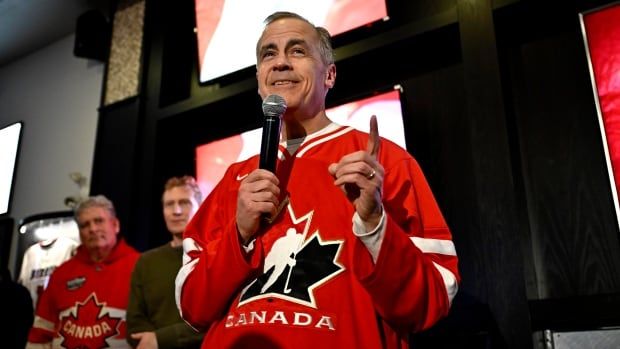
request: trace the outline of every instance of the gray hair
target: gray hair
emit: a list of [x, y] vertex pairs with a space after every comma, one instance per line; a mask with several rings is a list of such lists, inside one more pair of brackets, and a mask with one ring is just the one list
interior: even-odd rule
[[[313, 27], [319, 38], [319, 50], [323, 63], [327, 65], [334, 63], [334, 54], [331, 41], [331, 35], [324, 27], [316, 26], [308, 20], [300, 15], [292, 12], [282, 11], [278, 11], [268, 16], [264, 21], [265, 27], [278, 20], [288, 18], [298, 19], [307, 23]], [[256, 46], [256, 53], [257, 59], [259, 58], [260, 46], [263, 36], [261, 35]]]
[[80, 202], [78, 204], [75, 209], [74, 214], [75, 219], [77, 220], [80, 214], [86, 209], [94, 207], [100, 207], [106, 209], [112, 215], [110, 216], [116, 217], [116, 213], [115, 208], [112, 202], [107, 198], [103, 195], [97, 195], [95, 196], [91, 196]]

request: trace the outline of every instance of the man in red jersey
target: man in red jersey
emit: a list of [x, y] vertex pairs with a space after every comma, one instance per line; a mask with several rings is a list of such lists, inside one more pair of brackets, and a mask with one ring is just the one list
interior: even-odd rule
[[120, 226], [113, 204], [103, 195], [87, 198], [76, 207], [75, 218], [78, 225], [81, 243], [75, 255], [56, 269], [50, 278], [48, 286], [42, 294], [36, 309], [34, 323], [29, 335], [27, 348], [130, 348], [125, 339], [125, 316], [128, 298], [131, 272], [140, 254], [118, 237]]
[[371, 118], [370, 134], [333, 123], [325, 113], [325, 96], [335, 83], [336, 73], [329, 33], [294, 13], [278, 12], [269, 16], [256, 48], [258, 90], [262, 98], [275, 94], [284, 98], [286, 105], [275, 173], [258, 168], [258, 156], [230, 166], [221, 181], [205, 201], [186, 229], [184, 236], [184, 264], [177, 277], [177, 301], [183, 318], [195, 328], [209, 328], [201, 348], [408, 348], [408, 333], [425, 329], [447, 314], [460, 280], [455, 249], [450, 232], [421, 170], [412, 156], [392, 142], [379, 137], [376, 117]]

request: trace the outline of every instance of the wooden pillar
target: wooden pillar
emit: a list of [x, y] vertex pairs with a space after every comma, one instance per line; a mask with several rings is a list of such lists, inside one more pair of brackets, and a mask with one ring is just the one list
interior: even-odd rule
[[472, 169], [474, 174], [474, 194], [477, 216], [472, 217], [472, 226], [477, 227], [471, 234], [473, 248], [478, 250], [475, 254], [478, 273], [483, 280], [464, 280], [478, 298], [487, 301], [506, 348], [532, 348], [532, 343], [528, 307], [523, 270], [523, 261], [516, 209], [514, 184], [499, 65], [491, 0], [458, 0], [457, 4], [466, 94], [466, 110], [471, 150]]

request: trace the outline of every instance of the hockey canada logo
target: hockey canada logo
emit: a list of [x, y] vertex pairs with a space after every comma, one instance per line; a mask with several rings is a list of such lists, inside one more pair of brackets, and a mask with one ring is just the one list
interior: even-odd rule
[[63, 339], [61, 347], [71, 349], [94, 349], [107, 348], [110, 346], [105, 340], [119, 334], [118, 328], [121, 318], [115, 317], [111, 317], [109, 313], [104, 310], [105, 303], [99, 303], [94, 292], [82, 303], [77, 302], [75, 313], [71, 313], [61, 319], [61, 327], [59, 332]]
[[[331, 241], [325, 242], [321, 238], [318, 230], [309, 235], [309, 230], [313, 211], [300, 218], [296, 217], [289, 203], [288, 208], [289, 214], [292, 220], [293, 226], [287, 230], [285, 235], [275, 241], [265, 259], [263, 273], [243, 290], [240, 300], [239, 305], [246, 303], [259, 298], [270, 297], [277, 297], [316, 308], [313, 290], [317, 287], [343, 271], [344, 267], [336, 262], [343, 242], [339, 241]], [[295, 228], [300, 227], [301, 233]]]

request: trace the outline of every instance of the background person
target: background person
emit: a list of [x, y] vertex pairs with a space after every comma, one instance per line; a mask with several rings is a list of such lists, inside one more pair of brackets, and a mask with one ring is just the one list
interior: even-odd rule
[[23, 348], [26, 344], [29, 330], [33, 324], [34, 316], [32, 309], [33, 302], [27, 288], [12, 279], [9, 269], [5, 267], [0, 269], [0, 308], [4, 312], [0, 318], [0, 341], [3, 347], [10, 348]]
[[127, 313], [127, 339], [132, 346], [138, 349], [145, 349], [156, 348], [162, 349], [183, 348], [199, 348], [204, 334], [194, 330], [181, 319], [174, 298], [174, 281], [182, 263], [182, 235], [186, 226], [197, 210], [202, 200], [202, 194], [194, 178], [190, 176], [170, 178], [165, 185], [162, 197], [163, 215], [167, 229], [172, 235], [172, 240], [164, 245], [143, 253], [136, 265], [131, 278], [131, 288]]
[[57, 268], [52, 274], [47, 288], [43, 291], [36, 309], [34, 324], [30, 331], [26, 348], [39, 348], [47, 346], [54, 348], [130, 348], [125, 339], [125, 319], [131, 272], [139, 256], [138, 252], [128, 245], [119, 237], [120, 227], [113, 204], [105, 196], [100, 195], [87, 198], [76, 207], [75, 218], [78, 226], [81, 243], [75, 255]]

